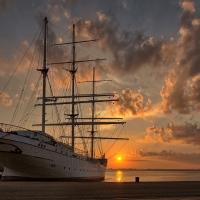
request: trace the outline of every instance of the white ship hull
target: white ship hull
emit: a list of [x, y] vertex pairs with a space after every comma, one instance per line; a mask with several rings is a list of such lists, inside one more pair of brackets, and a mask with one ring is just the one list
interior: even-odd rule
[[35, 138], [31, 138], [31, 132], [29, 133], [29, 137], [11, 133], [0, 132], [0, 168], [4, 170], [1, 179], [2, 180], [26, 180], [59, 181], [100, 181], [104, 180], [105, 175], [106, 163], [102, 163], [103, 160], [99, 159], [90, 159], [82, 155], [71, 152], [71, 151], [61, 147], [52, 145], [45, 142], [41, 142]]

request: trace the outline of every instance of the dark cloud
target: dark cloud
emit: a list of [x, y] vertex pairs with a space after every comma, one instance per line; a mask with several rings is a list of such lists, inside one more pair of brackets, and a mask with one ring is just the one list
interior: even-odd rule
[[194, 164], [200, 164], [200, 154], [198, 153], [185, 153], [187, 154], [182, 153], [178, 153], [171, 150], [167, 150], [155, 151], [148, 151], [146, 152], [142, 150], [138, 150], [137, 153], [137, 154], [143, 158], [156, 158], [164, 160], [180, 162]]
[[54, 0], [50, 0], [45, 2], [45, 9], [39, 6], [36, 10], [36, 19], [39, 25], [41, 21], [45, 16], [48, 17], [49, 21], [50, 21], [53, 23], [57, 22], [61, 20], [63, 16], [68, 19], [70, 18], [70, 11], [69, 13], [70, 8], [75, 6], [77, 2], [77, 0], [64, 0], [60, 1]]
[[[199, 56], [200, 50], [200, 44], [199, 46], [200, 38], [200, 22], [199, 24], [200, 17], [198, 13], [194, 12], [195, 10], [194, 5], [194, 1], [186, 1], [182, 3], [182, 7], [184, 8], [184, 11], [181, 17], [180, 22], [181, 27], [180, 31], [181, 37], [179, 41], [179, 47], [181, 52], [182, 50], [182, 56], [180, 59], [180, 67], [183, 68], [184, 66], [186, 72], [187, 72], [189, 77], [193, 77], [194, 76], [200, 72], [199, 64], [200, 60]], [[186, 3], [185, 5], [183, 4]]]
[[11, 9], [15, 2], [15, 0], [0, 0], [0, 10], [5, 13], [9, 11]]
[[[77, 0], [64, 0], [62, 1], [62, 5], [64, 8], [68, 8], [70, 6], [75, 6], [77, 2]], [[57, 0], [54, 0], [55, 3], [57, 3]]]
[[165, 63], [169, 63], [168, 56], [172, 53], [173, 45], [172, 41], [166, 42], [159, 41], [152, 37], [146, 37], [143, 31], [137, 31], [133, 32], [122, 30], [124, 31], [120, 31], [120, 24], [116, 19], [114, 14], [106, 15], [100, 12], [98, 12], [96, 21], [88, 21], [80, 18], [76, 18], [75, 22], [78, 29], [78, 35], [84, 35], [86, 34], [90, 35], [94, 38], [100, 39], [100, 45], [104, 51], [111, 52], [113, 59], [110, 64], [111, 70], [116, 73], [125, 73], [125, 74], [136, 71], [142, 67], [147, 66], [153, 67], [157, 67], [161, 66]]
[[167, 128], [161, 127], [160, 128], [155, 126], [149, 127], [146, 129], [146, 133], [144, 138], [139, 141], [144, 142], [160, 142], [173, 143], [173, 142], [177, 143], [177, 142], [185, 144], [199, 145], [200, 147], [200, 129], [197, 124], [187, 123], [183, 124], [185, 125], [177, 124], [173, 123], [175, 122], [170, 122], [172, 123], [168, 123]]
[[149, 160], [141, 160], [143, 159], [136, 160], [138, 159], [134, 160], [136, 159], [130, 161], [137, 162], [153, 162]]

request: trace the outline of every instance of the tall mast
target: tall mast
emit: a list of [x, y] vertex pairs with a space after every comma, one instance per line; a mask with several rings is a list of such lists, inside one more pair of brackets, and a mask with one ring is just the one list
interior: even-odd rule
[[48, 71], [48, 69], [46, 67], [46, 47], [47, 41], [46, 43], [47, 37], [46, 38], [47, 32], [47, 25], [48, 21], [46, 16], [44, 19], [44, 50], [43, 54], [44, 53], [43, 67], [44, 68], [40, 70], [43, 76], [43, 91], [42, 106], [42, 132], [45, 133], [45, 108], [46, 92], [46, 79]]
[[[50, 97], [46, 96], [46, 80], [48, 72], [46, 57], [47, 57], [47, 27], [48, 21], [46, 17], [44, 19], [44, 52], [43, 68], [37, 70], [42, 72], [43, 80], [43, 93], [42, 97], [37, 98], [42, 99], [42, 103], [36, 104], [34, 106], [42, 106], [42, 124], [33, 124], [33, 126], [42, 126], [42, 132], [46, 133], [45, 132], [45, 126], [71, 126], [71, 136], [62, 136], [62, 138], [67, 138], [71, 137], [71, 143], [72, 151], [75, 152], [75, 138], [84, 138], [88, 139], [91, 138], [91, 158], [94, 158], [94, 139], [100, 139], [127, 140], [127, 138], [102, 137], [95, 137], [95, 126], [98, 125], [121, 124], [122, 125], [126, 122], [114, 121], [100, 121], [103, 120], [110, 120], [115, 119], [117, 120], [122, 118], [95, 118], [95, 102], [101, 102], [118, 101], [118, 99], [96, 99], [96, 97], [114, 97], [114, 93], [109, 93], [95, 94], [95, 83], [100, 81], [95, 81], [95, 67], [93, 67], [93, 81], [92, 79], [93, 85], [92, 94], [85, 94], [75, 95], [75, 76], [77, 71], [76, 64], [77, 63], [89, 62], [105, 60], [106, 59], [94, 59], [80, 60], [76, 60], [76, 44], [97, 41], [97, 39], [76, 41], [75, 34], [75, 24], [73, 24], [72, 42], [70, 42], [59, 44], [55, 44], [52, 46], [61, 45], [67, 45], [72, 44], [72, 61], [58, 62], [50, 63], [50, 65], [67, 64], [71, 64], [71, 70], [65, 69], [71, 73], [72, 82], [71, 89], [72, 89], [71, 96], [60, 96], [54, 97], [56, 96]], [[71, 114], [64, 114], [69, 116], [68, 121], [69, 122], [47, 123], [45, 121], [45, 106], [56, 105], [61, 105], [64, 104], [71, 104]], [[92, 103], [92, 118], [86, 118], [82, 117], [78, 118], [78, 114], [75, 113], [75, 104], [84, 104], [87, 103]], [[89, 137], [80, 136], [75, 136], [75, 126], [79, 125], [86, 126], [91, 126], [91, 136]], [[69, 101], [56, 102], [58, 101], [56, 100], [61, 98], [70, 98], [73, 100]], [[76, 99], [80, 97], [85, 97], [83, 98], [89, 97], [93, 99], [78, 100]], [[77, 121], [79, 120], [88, 120], [86, 121]], [[103, 81], [110, 81], [108, 80], [100, 80]], [[90, 80], [85, 82], [91, 82]]]
[[[87, 101], [75, 101], [75, 97], [76, 98], [79, 96], [75, 95], [75, 75], [77, 70], [75, 66], [76, 63], [88, 62], [104, 60], [106, 59], [96, 59], [80, 60], [76, 60], [76, 44], [81, 43], [83, 43], [97, 41], [97, 39], [87, 40], [76, 41], [75, 36], [75, 24], [73, 24], [73, 27], [72, 42], [70, 42], [59, 44], [55, 44], [52, 46], [61, 45], [65, 45], [72, 44], [72, 61], [61, 62], [55, 63], [51, 63], [51, 65], [58, 64], [72, 64], [71, 70], [68, 71], [71, 73], [72, 79], [72, 87], [71, 85], [72, 91], [72, 97], [71, 95], [72, 101], [67, 103], [65, 102], [62, 104], [71, 104], [71, 113], [67, 115], [70, 117], [71, 121], [68, 125], [71, 125], [71, 139], [72, 151], [74, 151], [75, 145], [75, 127], [77, 123], [74, 118], [78, 116], [78, 114], [75, 114], [75, 104], [80, 103], [91, 103]], [[45, 125], [49, 125], [45, 123], [45, 106], [47, 106], [51, 104], [45, 103], [46, 95], [45, 90], [46, 92], [46, 78], [48, 70], [46, 67], [46, 26], [48, 22], [46, 16], [44, 20], [45, 22], [45, 32], [44, 53], [44, 62], [43, 69], [40, 69], [43, 75], [43, 98], [42, 104], [37, 104], [34, 106], [42, 106], [42, 129], [44, 133], [45, 131]], [[94, 130], [95, 121], [94, 120], [94, 108], [95, 98], [96, 94], [94, 94], [94, 81], [95, 75], [93, 72], [93, 93], [92, 95], [93, 99], [91, 100], [93, 108], [92, 107], [93, 117], [92, 122], [90, 122], [92, 125], [92, 131], [91, 129], [93, 139], [92, 140], [91, 157], [93, 157], [93, 152]], [[96, 95], [99, 96], [112, 96], [114, 95], [107, 94], [104, 94], [100, 95]], [[81, 96], [85, 97], [92, 97], [87, 94]], [[106, 100], [101, 100], [98, 102], [103, 102]], [[56, 103], [53, 105], [58, 105], [57, 102], [53, 102]], [[47, 101], [51, 101], [49, 97]], [[36, 126], [39, 124], [35, 124], [32, 126]], [[68, 124], [64, 124], [62, 125], [66, 125]], [[61, 125], [60, 122], [59, 125]]]
[[93, 67], [93, 91], [92, 95], [93, 93], [92, 102], [92, 123], [91, 138], [91, 158], [93, 158], [94, 152], [93, 153], [94, 149], [94, 120], [95, 106], [95, 67]]
[[72, 151], [74, 151], [74, 123], [75, 119], [74, 108], [75, 105], [74, 100], [74, 93], [75, 77], [75, 72], [76, 74], [75, 66], [75, 24], [73, 24], [73, 42], [72, 40], [73, 46], [73, 50], [72, 48], [73, 53], [72, 68], [71, 72], [70, 70], [72, 77], [72, 111], [71, 116], [72, 124], [71, 128], [72, 126]]

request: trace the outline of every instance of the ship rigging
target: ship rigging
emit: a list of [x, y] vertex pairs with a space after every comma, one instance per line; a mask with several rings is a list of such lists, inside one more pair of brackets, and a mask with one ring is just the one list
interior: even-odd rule
[[[83, 59], [85, 60], [76, 59], [76, 45], [83, 43], [94, 42], [98, 39], [86, 40], [76, 40], [75, 24], [73, 24], [72, 42], [61, 43], [50, 45], [54, 48], [59, 46], [72, 45], [72, 57], [70, 61], [56, 62], [49, 62], [47, 54], [50, 44], [47, 40], [48, 36], [48, 21], [45, 16], [43, 28], [44, 32], [43, 47], [43, 61], [42, 68], [37, 69], [41, 74], [28, 104], [19, 122], [15, 121], [24, 91], [24, 88], [21, 94], [10, 125], [5, 124], [1, 124], [0, 135], [0, 167], [5, 168], [1, 179], [6, 180], [25, 180], [29, 179], [46, 180], [88, 180], [92, 181], [97, 180], [103, 180], [105, 175], [105, 171], [107, 164], [107, 159], [105, 159], [105, 152], [102, 151], [100, 157], [96, 158], [95, 150], [95, 141], [110, 140], [128, 140], [128, 138], [116, 137], [112, 135], [109, 137], [99, 135], [98, 126], [113, 125], [124, 125], [125, 123], [122, 118], [102, 117], [96, 115], [96, 103], [112, 102], [119, 101], [115, 98], [115, 93], [100, 93], [96, 92], [96, 83], [105, 82], [110, 80], [97, 80], [95, 76], [95, 66], [92, 67], [92, 80], [84, 81], [93, 85], [91, 94], [86, 93], [76, 94], [76, 74], [78, 70], [77, 63], [100, 62], [106, 59]], [[70, 73], [71, 80], [70, 95], [54, 95], [53, 93], [48, 74], [51, 68], [66, 64], [71, 66], [69, 69], [63, 67], [65, 71]], [[26, 124], [33, 111], [33, 107], [42, 107], [41, 123], [34, 123], [33, 127], [42, 126], [41, 131], [34, 131], [21, 126]], [[57, 118], [57, 122], [48, 122], [46, 116], [48, 107], [54, 107]], [[61, 127], [59, 138], [57, 139], [46, 133], [46, 127]], [[65, 121], [61, 122], [60, 111], [57, 107], [63, 105], [69, 105], [71, 109], [64, 113]], [[76, 106], [90, 104], [89, 110], [84, 111], [84, 115], [76, 111]], [[37, 96], [37, 103], [34, 103], [33, 98], [37, 94], [36, 90], [41, 87], [39, 83], [42, 77], [42, 97]], [[80, 139], [83, 143], [84, 151], [79, 151], [75, 145], [75, 141]], [[26, 169], [16, 164], [17, 160], [25, 159], [23, 163]], [[87, 129], [83, 128], [78, 136], [76, 129], [79, 130], [78, 126], [87, 127]], [[86, 144], [90, 140], [90, 152], [88, 155], [88, 148]], [[51, 95], [47, 96], [47, 84], [49, 84], [49, 90]], [[36, 165], [40, 165], [38, 169], [38, 173], [33, 169]], [[71, 128], [66, 135], [66, 127]], [[8, 152], [18, 154], [14, 157]], [[76, 170], [71, 172], [71, 167]], [[57, 166], [59, 167], [54, 169], [51, 168]], [[45, 166], [41, 167], [41, 162]], [[33, 158], [37, 155], [38, 159]], [[27, 78], [25, 82], [27, 86]], [[32, 146], [31, 150], [28, 146]], [[89, 169], [92, 173], [88, 173]], [[76, 171], [78, 167], [79, 172]]]

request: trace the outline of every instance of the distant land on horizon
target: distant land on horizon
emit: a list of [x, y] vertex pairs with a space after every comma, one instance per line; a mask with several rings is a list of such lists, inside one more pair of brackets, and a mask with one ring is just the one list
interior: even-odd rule
[[149, 169], [143, 169], [129, 168], [107, 168], [107, 171], [114, 171], [118, 170], [131, 171], [200, 171], [200, 169], [153, 169], [147, 168]]

